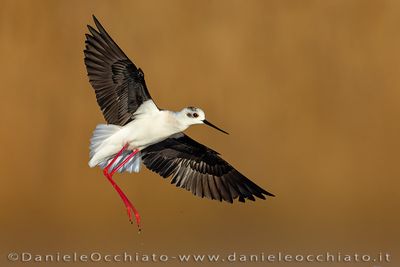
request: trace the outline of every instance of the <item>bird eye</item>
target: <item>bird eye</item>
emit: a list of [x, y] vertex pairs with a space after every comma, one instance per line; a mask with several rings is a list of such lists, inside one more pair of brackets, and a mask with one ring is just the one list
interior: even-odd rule
[[193, 113], [193, 117], [196, 118], [199, 116], [197, 113]]

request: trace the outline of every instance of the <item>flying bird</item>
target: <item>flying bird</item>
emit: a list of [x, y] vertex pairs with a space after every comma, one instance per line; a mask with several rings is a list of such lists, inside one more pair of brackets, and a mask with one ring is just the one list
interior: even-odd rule
[[231, 203], [236, 199], [244, 203], [246, 199], [254, 201], [256, 197], [264, 199], [268, 196], [275, 196], [254, 183], [239, 172], [219, 156], [217, 152], [197, 142], [183, 133], [189, 126], [197, 124], [205, 124], [226, 134], [224, 130], [207, 121], [203, 110], [196, 107], [188, 107], [176, 112], [158, 108], [151, 98], [144, 77], [144, 72], [133, 63], [113, 40], [94, 15], [93, 17], [96, 29], [89, 25], [85, 43], [84, 59], [90, 83], [94, 90], [98, 102], [107, 124], [98, 124], [90, 141], [90, 154], [89, 167], [98, 166], [103, 169], [103, 173], [118, 193], [126, 207], [129, 219], [132, 224], [132, 212], [140, 231], [140, 215], [134, 206], [113, 179], [113, 175], [117, 172], [140, 172], [142, 162], [147, 168], [165, 178], [171, 177], [171, 183], [192, 192], [194, 195]]

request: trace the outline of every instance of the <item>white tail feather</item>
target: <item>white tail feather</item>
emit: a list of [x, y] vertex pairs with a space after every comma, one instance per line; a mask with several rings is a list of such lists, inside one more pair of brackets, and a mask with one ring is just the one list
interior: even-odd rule
[[100, 147], [104, 142], [107, 139], [117, 132], [121, 129], [121, 127], [114, 125], [98, 124], [100, 125], [97, 125], [93, 133], [93, 135], [90, 141], [90, 157], [92, 161], [93, 156], [98, 152]]
[[[89, 166], [92, 167], [98, 166], [97, 165], [103, 169], [110, 163], [117, 153], [122, 147], [120, 147], [112, 142], [109, 138], [119, 131], [121, 128], [120, 126], [112, 125], [101, 124], [96, 126], [91, 139], [90, 148], [90, 155]], [[118, 170], [118, 172], [122, 172], [126, 171], [131, 172], [139, 172], [141, 164], [141, 157], [139, 152], [127, 162], [125, 163], [123, 167]], [[124, 151], [117, 159], [114, 163], [110, 168], [111, 171], [114, 168], [126, 158], [132, 151]]]
[[[134, 156], [119, 169], [118, 172], [123, 172], [127, 171], [131, 173], [136, 171], [136, 173], [140, 172], [141, 166], [141, 159], [140, 152], [139, 152]], [[124, 151], [117, 159], [110, 168], [110, 170], [112, 170], [128, 157], [132, 152], [133, 151]], [[109, 164], [110, 164], [114, 157], [115, 156], [113, 156], [99, 163], [98, 165], [103, 169]]]

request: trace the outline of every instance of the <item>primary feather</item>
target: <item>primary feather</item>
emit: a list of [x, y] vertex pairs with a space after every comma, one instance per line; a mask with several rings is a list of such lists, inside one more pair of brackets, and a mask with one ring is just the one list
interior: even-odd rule
[[143, 72], [140, 68], [138, 69], [113, 40], [95, 17], [93, 17], [97, 28], [97, 30], [88, 25], [88, 28], [91, 34], [86, 34], [86, 48], [84, 51], [85, 57], [84, 61], [86, 66], [90, 82], [95, 92], [97, 101], [107, 123], [122, 126], [133, 120], [132, 116], [141, 104], [151, 98], [146, 85]]

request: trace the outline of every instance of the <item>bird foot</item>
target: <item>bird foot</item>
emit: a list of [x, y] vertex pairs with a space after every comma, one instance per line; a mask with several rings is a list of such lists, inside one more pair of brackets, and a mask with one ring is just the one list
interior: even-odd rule
[[126, 208], [129, 220], [131, 224], [133, 224], [132, 213], [134, 214], [136, 221], [136, 223], [139, 229], [139, 233], [141, 230], [140, 223], [141, 217], [140, 219], [140, 215], [136, 209], [124, 193], [120, 188], [114, 181], [112, 178], [112, 175], [108, 173], [108, 169], [104, 169], [103, 173], [113, 186], [114, 188], [117, 192], [124, 203], [124, 204]]
[[[134, 214], [139, 231], [139, 232], [141, 231], [140, 222], [141, 218], [140, 215], [136, 209], [127, 197], [125, 195], [125, 201], [123, 198], [124, 203], [126, 207], [129, 220], [131, 224], [133, 224], [132, 213]], [[121, 198], [123, 197], [120, 194]]]

